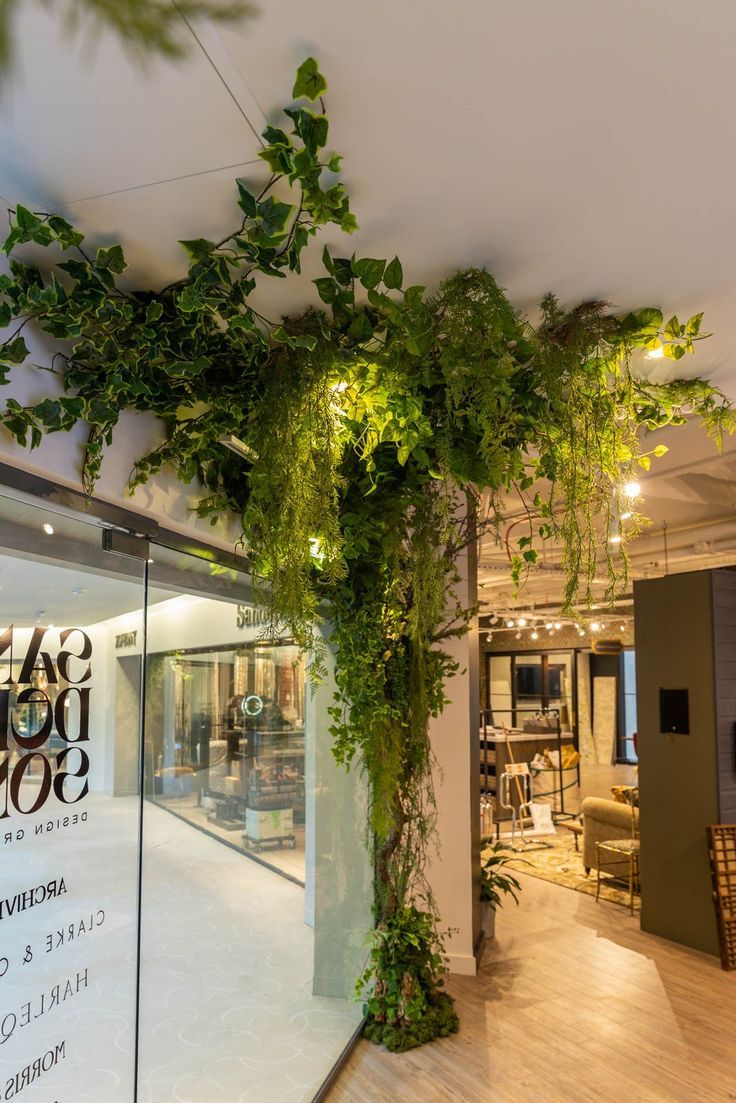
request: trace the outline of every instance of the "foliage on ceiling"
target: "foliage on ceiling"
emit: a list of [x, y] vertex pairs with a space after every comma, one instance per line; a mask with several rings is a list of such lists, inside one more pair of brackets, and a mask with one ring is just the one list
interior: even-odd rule
[[[11, 271], [0, 279], [0, 324], [12, 327], [0, 351], [2, 383], [29, 360], [24, 328], [40, 328], [56, 342], [49, 398], [26, 406], [10, 396], [0, 421], [19, 443], [36, 447], [47, 433], [89, 427], [82, 480], [90, 493], [124, 411], [153, 411], [163, 423], [163, 441], [134, 466], [132, 488], [167, 467], [195, 489], [203, 517], [237, 516], [256, 576], [267, 580], [272, 633], [288, 633], [309, 649], [321, 601], [330, 601], [337, 690], [331, 716], [335, 755], [346, 767], [358, 762], [367, 774], [371, 797], [369, 837], [375, 863], [375, 939], [359, 989], [365, 996], [372, 1038], [401, 1050], [457, 1028], [452, 1002], [443, 990], [444, 965], [441, 923], [424, 874], [435, 822], [429, 723], [444, 708], [447, 680], [458, 670], [446, 642], [467, 631], [473, 612], [462, 599], [457, 563], [483, 526], [494, 526], [504, 494], [516, 490], [528, 504], [529, 526], [518, 542], [513, 568], [517, 578], [534, 563], [539, 542], [554, 536], [564, 547], [568, 607], [588, 600], [602, 545], [612, 593], [626, 576], [626, 541], [642, 521], [636, 513], [626, 520], [622, 484], [662, 450], [642, 444], [643, 432], [699, 415], [714, 436], [734, 428], [733, 414], [723, 395], [699, 379], [657, 386], [633, 372], [635, 350], [659, 348], [676, 361], [701, 340], [701, 315], [682, 322], [650, 307], [618, 317], [599, 301], [564, 309], [552, 295], [545, 296], [537, 325], [520, 315], [489, 273], [475, 268], [452, 275], [434, 291], [407, 283], [400, 260], [323, 253], [324, 273], [315, 283], [323, 307], [282, 319], [268, 319], [254, 306], [255, 291], [265, 283], [299, 271], [303, 251], [322, 226], [335, 225], [349, 235], [358, 227], [339, 175], [340, 157], [327, 154], [328, 124], [322, 99], [327, 86], [313, 58], [301, 65], [283, 126], [268, 126], [262, 156], [271, 173], [259, 190], [238, 181], [238, 217], [231, 233], [218, 242], [195, 238], [181, 242], [190, 260], [187, 276], [160, 290], [138, 288], [128, 279], [121, 245], [89, 250], [82, 235], [62, 217], [15, 207], [5, 247]], [[315, 646], [317, 673], [324, 657]]]
[[[255, 13], [258, 9], [247, 0], [167, 0], [35, 0], [38, 5], [51, 10], [59, 16], [60, 27], [72, 33], [93, 34], [102, 30], [112, 30], [127, 49], [141, 59], [154, 55], [181, 57], [189, 50], [194, 41], [188, 33], [187, 24], [189, 20], [205, 17], [220, 22], [238, 22]], [[30, 0], [0, 0], [0, 78], [12, 65], [15, 53], [15, 22], [22, 3], [27, 7]]]

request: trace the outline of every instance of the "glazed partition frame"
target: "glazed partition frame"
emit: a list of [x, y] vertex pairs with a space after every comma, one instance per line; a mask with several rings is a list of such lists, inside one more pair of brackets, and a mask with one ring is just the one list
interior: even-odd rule
[[[29, 476], [0, 494], [0, 594], [5, 683], [0, 688], [0, 772], [0, 838], [6, 836], [0, 896], [0, 1071], [16, 1095], [29, 1088], [61, 1103], [100, 1103], [282, 1099], [299, 1103], [315, 1099], [361, 1023], [351, 990], [365, 957], [372, 885], [365, 845], [366, 799], [360, 771], [339, 771], [331, 757], [328, 729], [329, 682], [313, 692], [307, 687], [302, 660], [289, 640], [260, 640], [263, 627], [243, 559], [168, 533], [138, 517]], [[209, 820], [221, 782], [244, 819], [227, 829]], [[206, 704], [213, 718], [231, 706], [228, 734], [196, 728]], [[300, 846], [293, 848], [271, 829], [278, 814], [297, 825]]]

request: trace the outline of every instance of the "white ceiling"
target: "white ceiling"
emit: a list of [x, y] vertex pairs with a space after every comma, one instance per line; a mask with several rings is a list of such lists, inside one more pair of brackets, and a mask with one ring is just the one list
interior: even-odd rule
[[[10, 555], [0, 554], [0, 626], [32, 627], [38, 624], [59, 629], [72, 626], [87, 627], [123, 614], [142, 612], [143, 596], [142, 584], [121, 579], [88, 569], [83, 571], [42, 559], [35, 560], [15, 554]], [[172, 595], [170, 591], [151, 587], [147, 601], [151, 605], [170, 599]]]
[[[711, 338], [677, 369], [710, 377], [736, 398], [736, 157], [733, 61], [736, 7], [730, 0], [620, 0], [615, 6], [598, 0], [502, 2], [498, 0], [375, 0], [370, 4], [347, 4], [342, 0], [262, 0], [260, 17], [237, 30], [198, 25], [190, 59], [180, 64], [157, 61], [144, 72], [134, 66], [113, 39], [90, 42], [61, 40], [53, 14], [33, 8], [22, 13], [20, 70], [5, 89], [0, 122], [0, 193], [7, 201], [63, 210], [95, 238], [122, 238], [137, 282], [155, 285], [182, 273], [183, 259], [175, 239], [223, 234], [236, 218], [234, 176], [261, 176], [256, 134], [288, 99], [294, 70], [307, 54], [315, 54], [328, 78], [332, 147], [345, 154], [345, 177], [362, 230], [352, 241], [332, 230], [325, 238], [333, 247], [384, 257], [399, 252], [409, 281], [432, 285], [459, 266], [486, 265], [519, 305], [529, 308], [550, 288], [566, 303], [600, 296], [622, 309], [652, 304], [684, 316], [703, 309]], [[673, 526], [733, 514], [732, 464], [698, 477], [648, 478], [647, 509]], [[691, 427], [679, 432], [661, 471], [708, 461], [713, 447]], [[305, 304], [313, 293], [305, 280], [271, 281], [264, 292], [273, 315]], [[319, 248], [305, 270], [317, 275]]]

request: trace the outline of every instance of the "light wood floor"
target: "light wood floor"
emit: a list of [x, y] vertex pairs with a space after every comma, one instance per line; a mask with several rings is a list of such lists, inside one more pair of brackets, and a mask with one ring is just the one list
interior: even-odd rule
[[625, 909], [525, 876], [521, 906], [506, 906], [498, 915], [496, 940], [486, 952], [479, 978], [452, 978], [449, 987], [457, 1002], [462, 1028], [457, 1036], [402, 1055], [391, 1055], [361, 1040], [330, 1094], [328, 1103], [666, 1103], [725, 1103], [736, 1099], [736, 973], [723, 973], [716, 959], [643, 933]]

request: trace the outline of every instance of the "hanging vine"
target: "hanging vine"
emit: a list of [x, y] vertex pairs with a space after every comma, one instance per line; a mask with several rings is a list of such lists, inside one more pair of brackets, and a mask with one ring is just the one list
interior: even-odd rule
[[[517, 579], [534, 564], [538, 542], [554, 537], [563, 545], [567, 608], [589, 601], [603, 545], [610, 595], [626, 577], [626, 543], [643, 519], [621, 517], [620, 487], [638, 466], [647, 466], [663, 449], [644, 450], [642, 432], [698, 414], [714, 437], [734, 430], [734, 414], [722, 394], [699, 379], [655, 386], [632, 371], [634, 351], [659, 347], [676, 361], [702, 339], [700, 314], [682, 323], [650, 307], [618, 318], [597, 301], [565, 311], [551, 295], [544, 299], [537, 327], [519, 314], [489, 273], [475, 268], [452, 276], [433, 294], [405, 283], [401, 261], [323, 254], [324, 273], [315, 283], [324, 308], [272, 322], [251, 305], [258, 281], [300, 271], [301, 253], [322, 225], [335, 224], [348, 234], [358, 227], [338, 175], [340, 156], [326, 154], [328, 124], [321, 98], [327, 86], [313, 58], [298, 71], [288, 128], [267, 127], [262, 156], [272, 174], [258, 191], [238, 181], [239, 220], [219, 243], [199, 238], [181, 242], [190, 259], [188, 276], [160, 290], [132, 290], [120, 279], [127, 264], [119, 244], [89, 252], [82, 236], [64, 218], [19, 207], [10, 212], [9, 274], [0, 276], [0, 324], [10, 331], [0, 350], [0, 380], [30, 359], [23, 333], [31, 323], [62, 343], [50, 366], [60, 393], [29, 406], [9, 397], [0, 421], [19, 443], [37, 448], [45, 435], [85, 423], [89, 433], [81, 478], [90, 493], [124, 410], [152, 411], [162, 420], [163, 441], [134, 466], [132, 488], [167, 466], [198, 491], [201, 516], [238, 516], [256, 575], [266, 580], [272, 632], [286, 631], [309, 649], [320, 603], [329, 600], [337, 665], [332, 730], [337, 761], [365, 769], [371, 792], [370, 838], [375, 861], [375, 929], [371, 955], [358, 987], [366, 1001], [369, 1036], [399, 1051], [458, 1028], [452, 1002], [443, 990], [444, 964], [441, 925], [424, 872], [435, 821], [429, 722], [446, 704], [445, 685], [456, 669], [445, 642], [467, 631], [472, 614], [457, 597], [457, 557], [482, 524], [493, 524], [507, 492], [518, 492], [528, 504], [529, 530], [519, 538], [512, 570]], [[47, 250], [43, 269], [24, 253], [25, 246]]]

